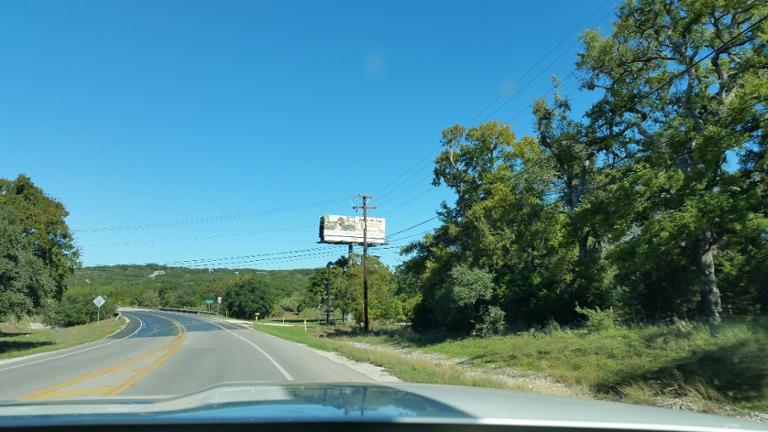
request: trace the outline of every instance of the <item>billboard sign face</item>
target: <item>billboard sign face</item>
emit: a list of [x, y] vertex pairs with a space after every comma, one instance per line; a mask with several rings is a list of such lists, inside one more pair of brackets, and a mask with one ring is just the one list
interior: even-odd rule
[[[358, 244], [363, 244], [363, 229], [364, 221], [363, 217], [353, 216], [325, 215], [320, 218], [320, 242], [325, 243]], [[383, 244], [386, 242], [385, 231], [385, 218], [368, 217], [367, 238], [367, 244], [372, 245]]]

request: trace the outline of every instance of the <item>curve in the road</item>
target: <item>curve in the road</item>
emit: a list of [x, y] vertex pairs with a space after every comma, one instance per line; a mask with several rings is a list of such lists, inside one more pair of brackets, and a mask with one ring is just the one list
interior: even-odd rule
[[186, 394], [224, 383], [276, 383], [292, 381], [305, 382], [352, 382], [371, 381], [371, 377], [349, 366], [320, 355], [305, 346], [270, 336], [218, 318], [149, 310], [126, 310], [122, 312], [130, 320], [124, 329], [112, 336], [111, 340], [62, 352], [49, 354], [44, 357], [0, 368], [0, 401], [16, 399], [85, 398], [116, 396], [125, 397], [156, 397]]
[[168, 343], [104, 368], [93, 370], [34, 392], [26, 394], [17, 399], [22, 400], [35, 400], [79, 396], [99, 396], [116, 395], [139, 382], [150, 373], [164, 364], [180, 349], [186, 338], [187, 332], [185, 327], [175, 320], [163, 317], [173, 322], [178, 331], [177, 335]]
[[[135, 330], [126, 336], [111, 340], [108, 342], [86, 347], [87, 348], [76, 349], [79, 347], [70, 348], [66, 350], [67, 352], [47, 357], [41, 358], [31, 361], [23, 361], [23, 359], [18, 359], [24, 363], [22, 363], [0, 368], [0, 372], [37, 364], [87, 352], [92, 350], [105, 347], [132, 337], [138, 333], [143, 328], [144, 324], [138, 317], [133, 317], [137, 320], [139, 324]], [[104, 339], [108, 339], [123, 331], [125, 329], [121, 329]]]

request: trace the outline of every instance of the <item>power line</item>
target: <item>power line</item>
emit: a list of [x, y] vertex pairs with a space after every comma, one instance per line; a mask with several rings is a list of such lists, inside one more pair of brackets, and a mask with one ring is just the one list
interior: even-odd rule
[[171, 221], [142, 224], [101, 227], [86, 229], [76, 229], [72, 232], [81, 233], [106, 232], [141, 230], [155, 229], [197, 224], [201, 224], [228, 221], [277, 214], [281, 214], [294, 211], [300, 211], [342, 202], [346, 200], [346, 197], [341, 199], [335, 199], [320, 201], [315, 201], [299, 204], [251, 211], [224, 215], [194, 218]]
[[393, 212], [399, 209], [421, 197], [431, 191], [435, 190], [434, 186], [429, 188], [423, 191], [404, 202], [397, 206], [386, 211], [386, 212], [382, 213], [382, 217]]
[[301, 259], [344, 255], [336, 251], [329, 250], [327, 251], [306, 253], [286, 256], [281, 256], [244, 260], [220, 262], [204, 262], [181, 265], [192, 268], [211, 268], [214, 266], [229, 266], [260, 263], [278, 263], [296, 261]]
[[309, 248], [292, 250], [271, 252], [265, 253], [236, 256], [212, 258], [202, 258], [170, 261], [169, 264], [175, 264], [199, 262], [208, 262], [231, 261], [241, 260], [259, 257], [279, 255], [285, 255], [308, 252], [310, 251], [327, 250], [329, 246], [323, 246]]
[[[669, 78], [649, 92], [635, 99], [632, 103], [610, 117], [603, 126], [628, 110], [635, 106], [641, 101], [651, 96], [668, 85], [673, 83], [676, 79], [683, 75], [715, 53], [718, 52], [730, 44], [742, 35], [768, 18], [768, 14], [746, 28], [730, 39], [711, 51], [707, 54], [690, 65], [683, 70]], [[546, 159], [538, 159], [532, 163], [523, 167], [517, 174], [523, 174], [528, 170], [548, 162]], [[567, 94], [566, 97], [578, 89], [578, 87]], [[527, 124], [532, 125], [533, 121]]]
[[432, 230], [427, 230], [397, 238], [390, 238], [387, 240], [394, 241], [399, 241], [408, 238], [410, 238], [426, 234], [431, 233], [434, 231]]
[[399, 176], [394, 179], [383, 188], [378, 191], [373, 195], [380, 198], [385, 195], [389, 194], [392, 190], [388, 190], [393, 185], [401, 178], [409, 174], [412, 174], [404, 180], [406, 181], [412, 177], [416, 174], [418, 174], [418, 171], [413, 171], [422, 165], [427, 161], [431, 159], [439, 153], [440, 147], [439, 145], [435, 150], [432, 151], [421, 159], [416, 164]]
[[[543, 56], [523, 73], [518, 80], [522, 80], [540, 64], [552, 53], [556, 50], [576, 31], [600, 10], [612, 0], [607, 0], [594, 10], [570, 31], [552, 48]], [[413, 166], [400, 175], [396, 177], [384, 187], [375, 193], [374, 195], [380, 198], [385, 195], [391, 193], [390, 187], [403, 177], [420, 167], [424, 162], [437, 155], [441, 150], [443, 146], [438, 145], [436, 149], [429, 153]], [[503, 90], [490, 103], [474, 116], [468, 123], [471, 123], [506, 94]], [[523, 88], [517, 91], [505, 101], [502, 105], [504, 105], [529, 84], [526, 84]], [[534, 80], [551, 66], [554, 62], [552, 62], [534, 77]], [[565, 52], [555, 59], [555, 62], [564, 56], [571, 48], [570, 46]], [[599, 19], [598, 24], [604, 20], [612, 11]], [[489, 116], [496, 112], [501, 107], [497, 107]]]
[[[606, 122], [607, 123], [615, 119], [620, 115], [625, 113], [629, 110], [637, 105], [641, 101], [651, 96], [668, 85], [672, 84], [675, 80], [691, 70], [702, 62], [716, 53], [718, 53], [747, 32], [767, 19], [768, 19], [768, 14], [750, 25], [728, 40], [699, 59], [695, 61], [685, 68], [654, 88], [644, 95], [636, 99], [632, 103], [611, 116]], [[602, 125], [607, 127], [607, 124]]]
[[[719, 142], [723, 140], [744, 132], [755, 125], [749, 124], [751, 125], [746, 125], [733, 131], [703, 142], [700, 145], [689, 150], [683, 153], [691, 155], [695, 152], [707, 147], [711, 144]], [[622, 178], [635, 175], [652, 168], [649, 166], [644, 166], [639, 168], [638, 168], [629, 173], [623, 173]], [[593, 188], [592, 190], [598, 190], [616, 183], [611, 181], [609, 180]], [[768, 116], [758, 119], [755, 124], [758, 125], [768, 120]], [[762, 100], [751, 105], [748, 109], [753, 107], [760, 103], [765, 103], [766, 101]], [[751, 140], [755, 138], [749, 138], [745, 143]], [[746, 109], [739, 112], [741, 113], [746, 111]]]
[[[507, 122], [510, 123], [516, 118], [533, 108], [533, 104], [529, 104], [524, 107], [519, 111], [510, 117]], [[548, 90], [535, 97], [533, 101], [537, 100], [542, 99], [554, 91], [555, 87], [551, 85]], [[575, 77], [577, 72], [574, 70], [563, 78], [559, 83], [561, 84]], [[566, 96], [570, 95], [574, 91], [570, 91]], [[578, 90], [578, 85], [574, 90]]]
[[[432, 173], [430, 175], [408, 185], [403, 192], [406, 192], [410, 190], [414, 187], [423, 184], [429, 181], [430, 185], [433, 177]], [[396, 200], [401, 196], [395, 195], [383, 200], [378, 201], [380, 205]], [[400, 187], [391, 190], [393, 192]]]
[[86, 247], [126, 246], [143, 245], [162, 243], [167, 243], [205, 240], [221, 238], [250, 236], [268, 233], [287, 231], [314, 227], [314, 225], [303, 225], [303, 226], [284, 228], [280, 228], [261, 230], [249, 232], [239, 233], [215, 234], [217, 235], [191, 237], [171, 239], [161, 239], [138, 241], [117, 242], [96, 244], [88, 244], [83, 246]]
[[[613, 0], [607, 0], [601, 4], [596, 8], [586, 17], [570, 30], [556, 45], [551, 48], [522, 74], [517, 81], [521, 81], [537, 67], [548, 57], [568, 40], [572, 35], [574, 33], [581, 29], [583, 25], [599, 11], [602, 9]], [[502, 90], [496, 97], [479, 112], [466, 123], [470, 124], [479, 117], [506, 94], [506, 91]], [[604, 18], [603, 17], [598, 23], [602, 21]], [[571, 48], [569, 47], [566, 52]]]
[[417, 227], [425, 224], [429, 222], [438, 218], [439, 218], [439, 214], [430, 218], [411, 226], [405, 229], [398, 231], [394, 233], [390, 234], [390, 237], [395, 236], [398, 234], [409, 231]]
[[[484, 118], [485, 122], [514, 98], [521, 93], [527, 88], [539, 77], [567, 54], [569, 53], [571, 49], [577, 46], [581, 41], [577, 39], [564, 51], [559, 55], [543, 69], [528, 81], [520, 88], [511, 95]], [[612, 11], [602, 17], [600, 22], [609, 16], [612, 12]]]

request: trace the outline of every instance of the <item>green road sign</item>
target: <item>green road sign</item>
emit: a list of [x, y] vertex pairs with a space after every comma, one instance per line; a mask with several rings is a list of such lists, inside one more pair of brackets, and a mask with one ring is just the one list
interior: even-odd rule
[[210, 299], [206, 299], [205, 302], [205, 304], [213, 304], [214, 302], [214, 300]]

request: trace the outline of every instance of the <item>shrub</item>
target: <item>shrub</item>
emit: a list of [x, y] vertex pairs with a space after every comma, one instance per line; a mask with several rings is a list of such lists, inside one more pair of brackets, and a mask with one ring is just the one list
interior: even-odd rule
[[[97, 320], [97, 308], [92, 301], [99, 295], [89, 290], [76, 289], [74, 290], [67, 290], [59, 303], [52, 303], [47, 306], [43, 316], [43, 321], [49, 325], [61, 327], [67, 327], [84, 324]], [[100, 314], [102, 319], [110, 318], [114, 313], [116, 306], [106, 295], [102, 295], [108, 301], [101, 307]]]
[[560, 332], [562, 329], [559, 323], [555, 320], [550, 318], [547, 322], [543, 329], [544, 333], [549, 334]]
[[477, 336], [485, 337], [502, 334], [505, 330], [506, 326], [505, 321], [505, 312], [500, 308], [496, 306], [489, 306], [484, 312], [479, 323], [475, 327], [472, 333]]
[[614, 313], [612, 308], [602, 310], [598, 308], [591, 309], [589, 308], [583, 308], [577, 305], [575, 310], [579, 313], [586, 316], [587, 320], [584, 327], [590, 333], [595, 333], [615, 328], [614, 327]]

